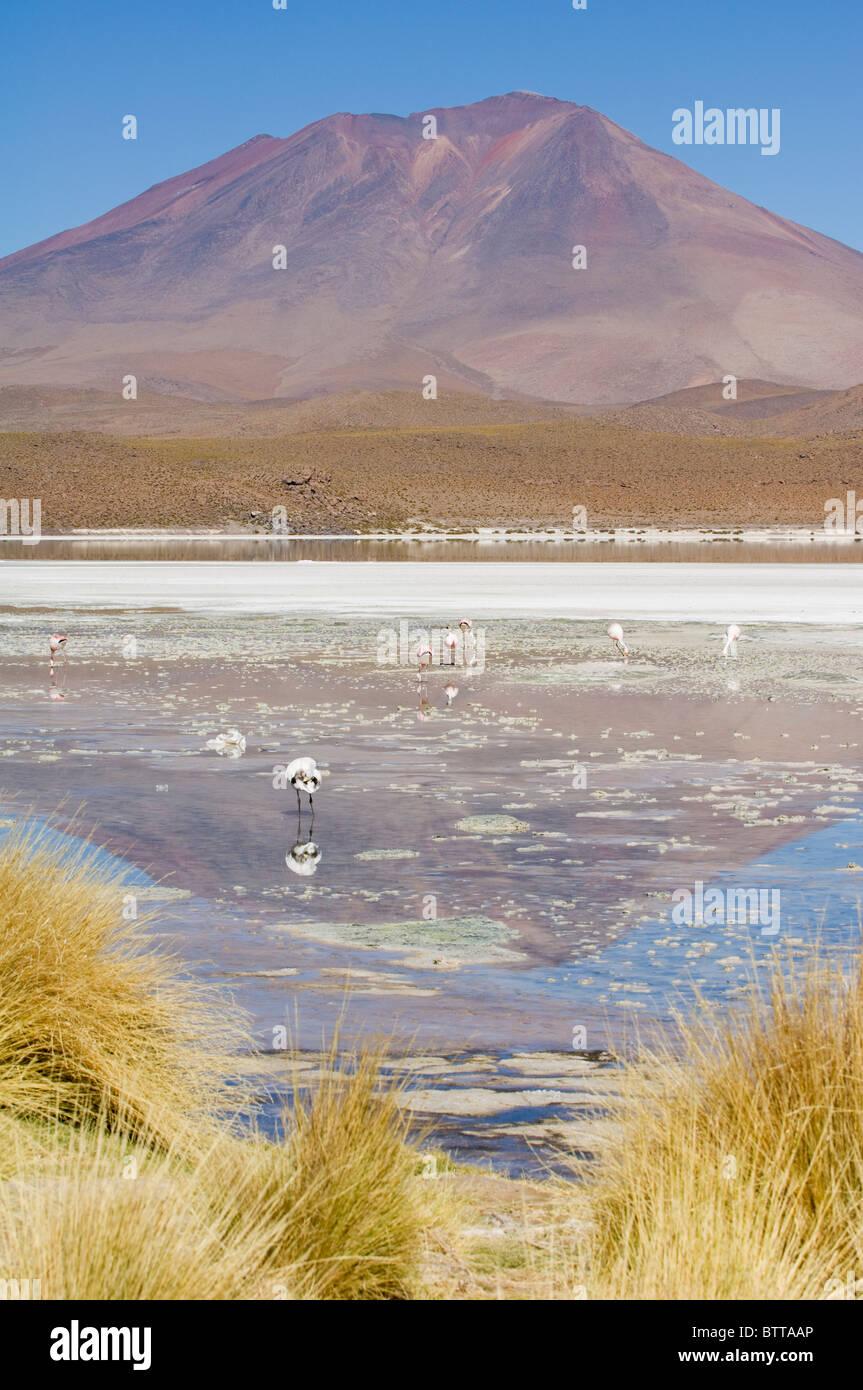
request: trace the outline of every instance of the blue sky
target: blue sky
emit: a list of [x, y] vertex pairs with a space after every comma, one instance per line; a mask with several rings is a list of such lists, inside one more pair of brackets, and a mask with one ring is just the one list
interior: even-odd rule
[[[863, 27], [861, 0], [679, 0], [588, 0], [588, 10], [575, 12], [570, 0], [288, 0], [286, 11], [273, 10], [272, 0], [82, 0], [6, 0], [0, 20], [4, 72], [0, 102], [0, 256], [98, 215], [165, 178], [204, 162], [260, 132], [283, 136], [334, 111], [408, 112], [466, 103], [521, 87], [592, 106], [636, 134], [760, 205], [863, 249], [863, 190], [859, 93]], [[781, 108], [782, 151], [775, 157], [762, 156], [758, 147], [681, 147], [671, 143], [672, 111], [698, 100], [710, 105]], [[140, 122], [137, 142], [121, 140], [121, 118], [131, 112]]]

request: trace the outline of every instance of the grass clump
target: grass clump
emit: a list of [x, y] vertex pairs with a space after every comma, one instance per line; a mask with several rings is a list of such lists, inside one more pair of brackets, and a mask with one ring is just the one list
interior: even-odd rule
[[190, 1163], [188, 1152], [115, 1144], [105, 1130], [82, 1125], [69, 1135], [57, 1136], [38, 1164], [25, 1163], [16, 1177], [0, 1184], [0, 1279], [38, 1279], [43, 1300], [229, 1300], [258, 1296], [266, 1239], [258, 1212], [233, 1230], [225, 1214], [207, 1200], [202, 1157]]
[[652, 1079], [633, 1096], [628, 1123], [591, 1188], [593, 1234], [588, 1281], [591, 1297], [638, 1299], [813, 1299], [829, 1297], [849, 1271], [863, 1268], [863, 982], [860, 972], [850, 979], [814, 958], [803, 969], [776, 961], [763, 994], [754, 984], [743, 1014], [684, 1027], [683, 1050], [653, 1055], [645, 1069]]
[[180, 1129], [211, 1114], [224, 1097], [214, 1059], [238, 1037], [238, 1017], [207, 986], [186, 980], [174, 959], [155, 950], [145, 922], [123, 918], [123, 898], [130, 886], [97, 861], [90, 844], [67, 839], [60, 845], [43, 830], [21, 823], [7, 838], [0, 853], [0, 1113], [26, 1118], [96, 1118], [156, 1141], [175, 1143]]
[[417, 1287], [418, 1234], [429, 1224], [429, 1200], [433, 1186], [417, 1175], [417, 1154], [408, 1141], [406, 1114], [398, 1103], [399, 1083], [390, 1083], [382, 1094], [379, 1085], [382, 1052], [373, 1049], [360, 1054], [348, 1072], [333, 1066], [311, 1096], [296, 1095], [289, 1130], [289, 1146], [293, 1167], [290, 1204], [284, 1211], [279, 1234], [284, 1257], [300, 1250], [303, 1258], [291, 1261], [294, 1286], [317, 1297], [405, 1298]]
[[209, 1178], [227, 1198], [221, 1199], [240, 1223], [256, 1202], [265, 1213], [269, 1236], [265, 1267], [270, 1286], [291, 1289], [294, 1298], [383, 1300], [409, 1298], [420, 1289], [419, 1273], [426, 1233], [441, 1214], [437, 1184], [423, 1181], [417, 1151], [409, 1141], [404, 1109], [398, 1103], [400, 1083], [380, 1083], [382, 1048], [370, 1048], [340, 1061], [334, 1043], [321, 1077], [310, 1091], [295, 1090], [292, 1107], [284, 1113], [284, 1144], [242, 1144], [216, 1157]]

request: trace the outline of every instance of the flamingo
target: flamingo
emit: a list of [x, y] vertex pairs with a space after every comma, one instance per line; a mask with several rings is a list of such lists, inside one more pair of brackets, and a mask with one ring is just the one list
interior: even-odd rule
[[317, 767], [314, 758], [306, 756], [298, 758], [291, 762], [286, 769], [287, 778], [295, 789], [297, 794], [298, 812], [300, 808], [300, 791], [305, 792], [309, 798], [310, 806], [314, 812], [313, 796], [322, 784], [322, 773]]
[[418, 675], [421, 680], [427, 668], [432, 662], [433, 656], [432, 647], [425, 645], [420, 645], [417, 649], [416, 654], [418, 662]]
[[55, 656], [62, 655], [64, 666], [65, 667], [67, 660], [66, 643], [67, 645], [67, 634], [52, 634], [49, 638], [49, 674], [52, 678], [54, 674]]
[[457, 642], [457, 637], [448, 625], [444, 638], [444, 645], [449, 649], [450, 657], [450, 665], [454, 665], [455, 661]]
[[622, 626], [617, 622], [612, 622], [607, 629], [607, 636], [612, 640], [620, 654], [626, 659], [629, 654], [628, 649], [624, 641], [624, 636]]
[[454, 700], [458, 693], [458, 686], [451, 683], [445, 687], [445, 692], [448, 707], [451, 707]]
[[466, 617], [459, 620], [459, 627], [463, 636], [463, 645], [465, 657], [465, 665], [472, 666], [476, 664], [476, 656], [473, 651], [468, 656], [468, 637], [472, 632], [472, 620]]
[[232, 758], [239, 758], [244, 754], [246, 747], [246, 738], [236, 729], [231, 729], [226, 732], [218, 735], [214, 738], [207, 741], [206, 747], [215, 750], [221, 756]]
[[732, 623], [727, 627], [725, 635], [725, 640], [722, 653], [723, 658], [733, 655], [736, 658], [738, 654], [737, 649], [737, 644], [742, 634], [741, 628], [736, 624]]

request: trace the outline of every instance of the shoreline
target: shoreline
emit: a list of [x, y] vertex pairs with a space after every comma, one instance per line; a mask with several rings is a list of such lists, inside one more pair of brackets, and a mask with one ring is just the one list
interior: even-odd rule
[[35, 539], [0, 533], [0, 542], [27, 544], [30, 549], [44, 542], [59, 544], [98, 542], [154, 543], [175, 541], [300, 543], [311, 542], [442, 543], [451, 542], [483, 544], [526, 543], [591, 545], [608, 544], [732, 544], [842, 545], [863, 543], [863, 533], [851, 530], [829, 530], [817, 527], [747, 527], [742, 525], [673, 528], [651, 525], [577, 530], [558, 528], [517, 529], [500, 525], [466, 529], [434, 528], [339, 532], [288, 532], [210, 528], [111, 527], [103, 528], [76, 528], [67, 532], [45, 533]]

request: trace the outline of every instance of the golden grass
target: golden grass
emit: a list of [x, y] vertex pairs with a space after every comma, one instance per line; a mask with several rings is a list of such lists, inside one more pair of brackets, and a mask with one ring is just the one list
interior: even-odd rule
[[122, 918], [124, 882], [97, 865], [87, 847], [62, 851], [26, 826], [13, 832], [0, 851], [0, 1177], [0, 1280], [40, 1280], [44, 1299], [403, 1298], [417, 1291], [426, 1231], [441, 1217], [442, 1206], [422, 1179], [395, 1086], [379, 1084], [380, 1050], [363, 1051], [350, 1063], [339, 1063], [334, 1049], [323, 1079], [311, 1095], [297, 1094], [285, 1117], [284, 1143], [238, 1138], [223, 1113], [227, 1094], [218, 1078], [232, 1067], [223, 1046], [238, 1035], [238, 1017], [229, 1009], [223, 1021], [214, 990], [186, 980], [175, 961], [157, 951], [145, 923]]
[[178, 1300], [237, 1299], [259, 1295], [261, 1268], [266, 1250], [266, 1231], [257, 1211], [240, 1226], [207, 1200], [202, 1158], [189, 1167], [184, 1155], [133, 1145], [118, 1147], [104, 1131], [81, 1126], [68, 1139], [59, 1137], [38, 1163], [24, 1161], [16, 1177], [0, 1185], [0, 1279], [39, 1279], [43, 1300]]
[[[120, 1136], [97, 1124], [55, 1127], [41, 1144], [19, 1126], [16, 1162], [10, 1162], [10, 1135], [6, 1135], [6, 1181], [0, 1183], [0, 1280], [39, 1280], [44, 1299], [215, 1299], [366, 1300], [401, 1299], [421, 1294], [421, 1264], [428, 1231], [441, 1219], [442, 1209], [417, 1173], [416, 1154], [402, 1142], [401, 1121], [386, 1098], [375, 1094], [373, 1061], [362, 1059], [355, 1073], [321, 1087], [332, 1099], [312, 1099], [298, 1132], [291, 1123], [284, 1144], [211, 1133], [198, 1151], [155, 1148]], [[325, 1159], [317, 1145], [327, 1142]]]
[[373, 1300], [410, 1297], [419, 1290], [419, 1269], [426, 1232], [444, 1216], [438, 1184], [422, 1181], [419, 1151], [410, 1143], [404, 1109], [397, 1103], [401, 1083], [379, 1079], [384, 1049], [372, 1046], [340, 1061], [335, 1041], [321, 1077], [307, 1094], [296, 1088], [291, 1106], [285, 1113], [285, 1144], [236, 1145], [217, 1157], [210, 1176], [241, 1221], [250, 1204], [259, 1203], [266, 1211], [270, 1237], [265, 1264], [271, 1279], [293, 1290], [293, 1297]]
[[289, 1147], [293, 1169], [292, 1180], [281, 1208], [276, 1258], [290, 1264], [295, 1288], [318, 1297], [334, 1294], [340, 1298], [390, 1298], [407, 1296], [416, 1285], [418, 1234], [430, 1222], [429, 1190], [418, 1175], [418, 1154], [408, 1142], [407, 1120], [396, 1100], [400, 1084], [392, 1082], [381, 1092], [379, 1077], [382, 1052], [376, 1049], [361, 1053], [347, 1072], [333, 1065], [310, 1097], [296, 1092], [289, 1124]]
[[154, 950], [145, 920], [124, 920], [122, 908], [128, 885], [97, 863], [87, 843], [61, 850], [24, 822], [10, 834], [0, 854], [0, 1112], [19, 1117], [100, 1116], [133, 1132], [174, 1144], [185, 1124], [199, 1122], [225, 1102], [215, 1060], [239, 1036], [239, 1019], [209, 987], [187, 980], [171, 958]]
[[652, 1078], [633, 1095], [628, 1125], [590, 1190], [594, 1236], [586, 1280], [590, 1297], [625, 1299], [807, 1299], [829, 1297], [834, 1284], [863, 1261], [863, 978], [842, 979], [838, 969], [824, 967], [815, 960], [800, 969], [776, 962], [764, 995], [754, 988], [742, 1016], [685, 1027], [683, 1056], [667, 1051], [647, 1064]]

